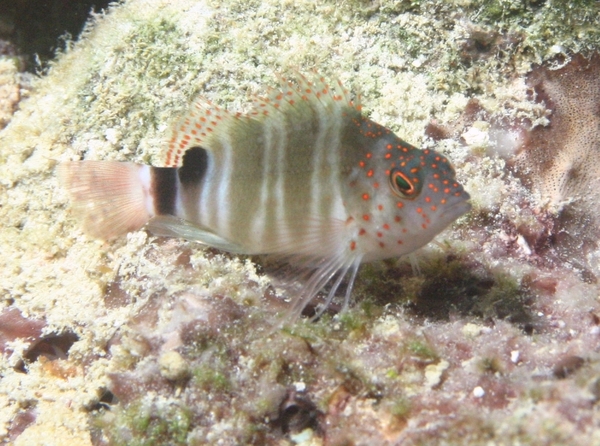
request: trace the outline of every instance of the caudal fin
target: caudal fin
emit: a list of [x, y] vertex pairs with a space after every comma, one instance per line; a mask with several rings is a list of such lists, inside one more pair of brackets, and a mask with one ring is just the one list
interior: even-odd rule
[[70, 196], [74, 213], [79, 217], [86, 232], [92, 236], [104, 239], [110, 239], [131, 231], [138, 230], [147, 223], [151, 216], [148, 204], [149, 186], [145, 184], [143, 171], [149, 167], [128, 162], [102, 161], [77, 161], [58, 164], [57, 172], [60, 183], [68, 192]]

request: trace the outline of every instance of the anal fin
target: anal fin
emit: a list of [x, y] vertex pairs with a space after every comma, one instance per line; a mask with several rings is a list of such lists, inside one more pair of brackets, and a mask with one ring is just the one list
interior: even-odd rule
[[182, 238], [191, 241], [197, 241], [209, 246], [225, 251], [237, 254], [249, 253], [247, 249], [238, 244], [221, 237], [206, 229], [174, 216], [162, 215], [155, 217], [149, 221], [147, 228], [153, 235]]

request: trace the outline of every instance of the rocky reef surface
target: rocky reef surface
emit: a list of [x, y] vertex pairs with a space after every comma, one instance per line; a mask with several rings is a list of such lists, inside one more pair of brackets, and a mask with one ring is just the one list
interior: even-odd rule
[[[0, 441], [11, 444], [304, 444], [308, 445], [527, 444], [600, 444], [598, 404], [600, 397], [600, 303], [597, 193], [600, 101], [600, 10], [597, 2], [508, 1], [339, 2], [128, 0], [94, 16], [77, 42], [69, 44], [45, 73], [22, 89], [15, 58], [0, 55], [0, 119], [5, 128], [0, 131], [0, 263], [2, 306], [0, 310]], [[315, 70], [358, 91], [371, 118], [387, 126], [410, 143], [442, 151], [453, 161], [460, 179], [472, 196], [473, 210], [414, 256], [415, 269], [406, 259], [364, 265], [358, 277], [351, 311], [337, 315], [335, 304], [320, 320], [277, 329], [278, 314], [287, 308], [286, 293], [272, 285], [265, 259], [234, 256], [181, 240], [151, 237], [142, 230], [110, 243], [90, 239], [80, 232], [53, 171], [57, 161], [72, 159], [119, 159], [158, 164], [172, 124], [196, 95], [242, 112], [249, 97], [275, 84], [275, 72]]]

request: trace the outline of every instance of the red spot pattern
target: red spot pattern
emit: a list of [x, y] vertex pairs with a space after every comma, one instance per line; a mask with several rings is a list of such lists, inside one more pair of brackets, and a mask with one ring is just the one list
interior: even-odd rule
[[[177, 127], [177, 130], [169, 142], [165, 157], [165, 165], [168, 167], [175, 167], [180, 166], [183, 155], [189, 148], [202, 144], [207, 135], [215, 131], [221, 120], [228, 119], [234, 119], [238, 115], [232, 115], [219, 107], [214, 105], [209, 102], [196, 101], [188, 114]], [[214, 118], [208, 117], [214, 116]]]

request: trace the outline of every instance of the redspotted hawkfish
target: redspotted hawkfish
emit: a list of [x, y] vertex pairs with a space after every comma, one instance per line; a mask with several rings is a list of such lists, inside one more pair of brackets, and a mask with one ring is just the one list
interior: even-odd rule
[[455, 172], [446, 158], [436, 151], [417, 149], [361, 113], [361, 106], [338, 81], [329, 83], [323, 78], [297, 75], [292, 79], [280, 78], [280, 87], [264, 98], [255, 98], [249, 113], [232, 113], [207, 101], [197, 100], [186, 115], [177, 123], [164, 156], [164, 168], [126, 162], [104, 161], [80, 161], [63, 163], [58, 166], [59, 178], [70, 195], [74, 210], [91, 236], [108, 239], [145, 227], [153, 234], [180, 237], [233, 253], [275, 255], [286, 261], [305, 279], [293, 299], [291, 312], [295, 317], [327, 284], [331, 283], [323, 309], [329, 304], [346, 276], [344, 308], [348, 303], [360, 263], [406, 255], [425, 245], [447, 226], [470, 209], [469, 196], [455, 177]]

